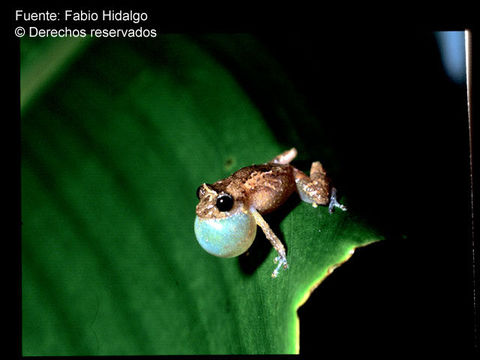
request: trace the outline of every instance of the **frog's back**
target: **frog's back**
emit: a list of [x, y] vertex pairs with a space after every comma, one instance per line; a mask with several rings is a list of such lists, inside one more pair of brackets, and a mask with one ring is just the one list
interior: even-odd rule
[[283, 204], [296, 189], [294, 175], [292, 166], [287, 164], [276, 164], [268, 163], [260, 165], [254, 165], [240, 169], [231, 176], [231, 182], [229, 188], [241, 189], [242, 194], [249, 206], [252, 206], [261, 213], [267, 213], [276, 209]]

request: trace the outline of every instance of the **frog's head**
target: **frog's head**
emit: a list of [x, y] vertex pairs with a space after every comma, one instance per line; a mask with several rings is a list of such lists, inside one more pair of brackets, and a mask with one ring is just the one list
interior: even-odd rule
[[197, 239], [201, 246], [208, 252], [213, 255], [221, 257], [232, 257], [237, 256], [245, 252], [251, 246], [256, 234], [256, 223], [254, 218], [250, 213], [241, 198], [222, 190], [215, 189], [212, 185], [206, 184], [202, 184], [197, 190], [197, 196], [199, 199], [196, 209], [195, 232]]

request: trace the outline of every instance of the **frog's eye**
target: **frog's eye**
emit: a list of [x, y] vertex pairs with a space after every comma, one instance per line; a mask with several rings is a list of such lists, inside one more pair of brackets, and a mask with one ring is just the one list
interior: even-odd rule
[[232, 196], [229, 194], [225, 193], [217, 197], [216, 206], [218, 210], [223, 212], [231, 210], [233, 206], [234, 201]]

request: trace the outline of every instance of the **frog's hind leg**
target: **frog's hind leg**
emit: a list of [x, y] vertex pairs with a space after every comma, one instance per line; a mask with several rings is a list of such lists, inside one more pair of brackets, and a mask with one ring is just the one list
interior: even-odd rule
[[313, 207], [317, 207], [319, 205], [328, 205], [330, 213], [333, 212], [333, 208], [337, 207], [344, 211], [346, 210], [346, 207], [339, 203], [336, 198], [336, 188], [330, 188], [330, 182], [323, 167], [319, 161], [312, 163], [310, 173], [310, 177], [298, 169], [294, 169], [294, 174], [297, 190], [301, 199], [307, 203], [311, 203]]
[[320, 162], [314, 162], [311, 167], [310, 173], [310, 177], [301, 171], [297, 169], [294, 170], [294, 174], [297, 190], [302, 200], [308, 203], [311, 203], [313, 207], [317, 207], [319, 205], [327, 205], [329, 202], [329, 180], [326, 176], [326, 174]]
[[294, 148], [292, 148], [278, 155], [273, 159], [269, 162], [271, 163], [278, 164], [288, 164], [295, 158], [297, 154], [297, 150]]

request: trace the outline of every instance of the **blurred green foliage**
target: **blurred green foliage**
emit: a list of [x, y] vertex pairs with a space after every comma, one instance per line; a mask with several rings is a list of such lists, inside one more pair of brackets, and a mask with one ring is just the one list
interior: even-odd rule
[[[338, 264], [346, 260], [355, 248], [381, 238], [349, 212], [329, 214], [325, 207], [315, 209], [292, 198], [283, 210], [267, 218], [287, 246], [290, 268], [271, 280], [275, 253], [260, 231], [249, 253], [233, 259], [220, 259], [207, 254], [197, 244], [193, 230], [196, 203], [195, 190], [203, 182], [213, 182], [244, 166], [267, 161], [288, 147], [296, 146], [301, 150], [302, 144], [280, 143], [272, 127], [226, 66], [195, 38], [182, 35], [163, 35], [154, 40], [97, 40], [21, 39], [22, 141], [22, 355], [229, 354], [266, 354], [298, 352], [298, 321], [295, 310], [306, 300], [311, 289]], [[278, 66], [251, 36], [246, 35], [212, 36], [208, 38], [230, 49], [250, 48], [272, 68]], [[322, 160], [318, 154], [302, 154], [308, 161]], [[286, 124], [282, 131], [291, 131]]]

